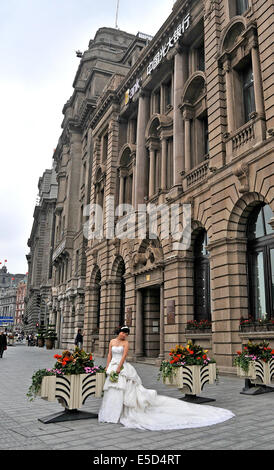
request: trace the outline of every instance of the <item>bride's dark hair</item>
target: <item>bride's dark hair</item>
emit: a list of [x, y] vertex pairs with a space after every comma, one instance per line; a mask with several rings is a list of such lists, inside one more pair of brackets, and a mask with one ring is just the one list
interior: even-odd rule
[[115, 332], [116, 335], [119, 335], [120, 332], [123, 332], [128, 334], [130, 333], [130, 329], [126, 326], [121, 327], [117, 328], [117, 330]]

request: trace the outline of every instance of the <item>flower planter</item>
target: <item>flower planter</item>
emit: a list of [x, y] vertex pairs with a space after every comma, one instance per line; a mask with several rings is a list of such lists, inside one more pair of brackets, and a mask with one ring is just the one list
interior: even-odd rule
[[38, 347], [44, 347], [45, 342], [44, 338], [38, 338]]
[[167, 377], [163, 379], [164, 384], [169, 386], [176, 387], [180, 390], [186, 394], [185, 401], [201, 402], [216, 401], [208, 398], [197, 397], [201, 392], [206, 384], [214, 384], [217, 378], [217, 374], [216, 363], [209, 363], [209, 364], [200, 366], [200, 365], [191, 365], [180, 367], [174, 368], [174, 373], [171, 377]]
[[96, 375], [86, 374], [55, 376], [45, 376], [43, 378], [40, 390], [38, 394], [41, 398], [49, 402], [53, 402], [56, 400], [65, 408], [64, 412], [44, 418], [38, 420], [46, 424], [54, 422], [59, 422], [74, 419], [80, 419], [95, 418], [99, 416], [97, 415], [85, 412], [79, 412], [78, 409], [82, 407], [89, 396], [94, 396], [96, 399], [102, 397], [105, 380], [105, 373], [96, 373]]
[[245, 379], [245, 386], [241, 392], [241, 394], [254, 395], [271, 392], [274, 392], [274, 387], [270, 387], [268, 386], [274, 383], [274, 358], [272, 360], [266, 363], [260, 360], [255, 360], [250, 362], [249, 366], [248, 371], [244, 371], [241, 367], [237, 366], [237, 375]]
[[56, 340], [54, 340], [47, 338], [45, 341], [46, 349], [49, 350], [53, 349], [55, 341]]
[[237, 366], [237, 375], [244, 378], [249, 379], [255, 383], [263, 384], [265, 385], [269, 385], [274, 382], [274, 361], [273, 359], [267, 363], [263, 362], [265, 361], [257, 360], [251, 361], [249, 364], [249, 368], [246, 373], [241, 367]]

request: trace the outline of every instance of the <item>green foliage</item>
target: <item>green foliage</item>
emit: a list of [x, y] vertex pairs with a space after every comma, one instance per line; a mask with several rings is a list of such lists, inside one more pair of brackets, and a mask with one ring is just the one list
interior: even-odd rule
[[28, 400], [33, 401], [39, 392], [42, 383], [43, 377], [55, 375], [55, 374], [47, 369], [40, 369], [33, 374], [32, 379], [32, 383], [28, 390], [27, 394]]
[[45, 338], [47, 339], [51, 339], [52, 341], [56, 341], [58, 339], [57, 334], [55, 330], [55, 325], [48, 325], [48, 327], [44, 335]]
[[243, 351], [237, 351], [237, 356], [234, 360], [234, 364], [242, 369], [246, 373], [248, 373], [250, 363], [253, 361], [260, 360], [267, 363], [274, 357], [274, 350], [271, 349], [268, 342], [264, 341], [260, 343], [254, 343], [250, 340], [247, 344], [243, 345]]
[[163, 378], [163, 379], [172, 377], [178, 367], [197, 365], [202, 366], [206, 365], [210, 363], [215, 363], [216, 361], [208, 357], [208, 350], [205, 350], [200, 346], [192, 343], [192, 341], [188, 341], [187, 346], [178, 345], [170, 351], [169, 355], [170, 357], [170, 361], [162, 361], [160, 367], [158, 379]]

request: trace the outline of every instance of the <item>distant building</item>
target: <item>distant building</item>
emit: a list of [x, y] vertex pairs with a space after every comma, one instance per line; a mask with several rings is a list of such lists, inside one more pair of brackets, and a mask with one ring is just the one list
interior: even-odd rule
[[26, 302], [24, 316], [24, 327], [27, 332], [35, 331], [36, 324], [45, 325], [48, 323], [47, 303], [51, 296], [52, 270], [52, 257], [54, 238], [55, 216], [55, 211], [57, 192], [57, 183], [55, 169], [55, 164], [52, 169], [45, 170], [44, 174], [39, 180], [38, 186], [39, 192], [39, 201], [35, 208], [33, 216], [34, 218], [32, 229], [28, 244], [30, 251], [26, 257], [28, 262], [28, 278], [25, 302]]
[[22, 274], [13, 274], [9, 273], [7, 267], [3, 266], [0, 270], [0, 317], [13, 317], [14, 320], [13, 323], [7, 322], [2, 318], [0, 318], [0, 328], [3, 327], [11, 328], [15, 325], [16, 309], [16, 304], [17, 290], [19, 283], [25, 283], [26, 275]]
[[14, 325], [15, 329], [20, 330], [24, 328], [23, 323], [23, 318], [25, 307], [25, 302], [26, 290], [27, 284], [25, 280], [24, 281], [20, 281], [17, 287], [16, 296], [16, 301], [15, 320]]

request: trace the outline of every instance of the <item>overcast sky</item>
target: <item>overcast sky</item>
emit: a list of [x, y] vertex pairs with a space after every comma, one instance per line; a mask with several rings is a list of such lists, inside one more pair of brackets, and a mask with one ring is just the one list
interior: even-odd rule
[[[33, 220], [33, 213], [38, 192], [38, 180], [46, 168], [51, 168], [53, 151], [61, 134], [62, 108], [73, 92], [72, 85], [79, 62], [75, 50], [87, 51], [89, 41], [101, 26], [115, 27], [117, 0], [0, 0], [0, 107], [0, 135], [1, 139], [0, 168], [1, 181], [0, 188], [0, 263], [7, 259], [9, 273], [26, 273], [28, 268], [25, 256], [28, 252], [27, 241], [31, 232]], [[119, 19], [118, 23], [119, 29], [135, 34], [140, 31], [154, 36], [171, 11], [174, 0], [120, 0]]]

